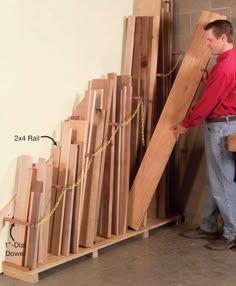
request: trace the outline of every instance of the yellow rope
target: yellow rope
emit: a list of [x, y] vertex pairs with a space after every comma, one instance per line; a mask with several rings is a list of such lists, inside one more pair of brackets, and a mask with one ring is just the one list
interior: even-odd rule
[[141, 129], [142, 143], [144, 146], [144, 105], [143, 100], [140, 99], [138, 103], [137, 107], [133, 114], [129, 115], [126, 119], [120, 122], [117, 126], [113, 134], [110, 138], [110, 139], [106, 141], [91, 155], [86, 168], [82, 170], [78, 180], [76, 183], [68, 187], [63, 187], [62, 191], [55, 205], [48, 215], [47, 215], [43, 217], [37, 222], [35, 224], [31, 223], [31, 227], [38, 227], [48, 221], [49, 219], [55, 212], [63, 198], [65, 194], [68, 190], [72, 190], [76, 187], [81, 183], [81, 178], [86, 175], [95, 157], [99, 156], [112, 142], [118, 131], [121, 127], [126, 127], [135, 117], [138, 113], [140, 109], [141, 111]]
[[177, 67], [183, 56], [183, 54], [184, 53], [180, 52], [179, 57], [177, 59], [176, 63], [172, 69], [167, 73], [166, 74], [162, 73], [157, 75], [157, 76], [162, 78], [166, 77], [170, 75], [174, 72]]

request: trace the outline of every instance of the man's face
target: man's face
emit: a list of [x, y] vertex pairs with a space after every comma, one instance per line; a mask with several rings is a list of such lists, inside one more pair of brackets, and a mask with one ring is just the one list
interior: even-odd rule
[[223, 52], [224, 40], [223, 34], [220, 38], [217, 39], [213, 33], [212, 29], [206, 31], [207, 47], [210, 48], [212, 54], [214, 55], [218, 55], [222, 53]]

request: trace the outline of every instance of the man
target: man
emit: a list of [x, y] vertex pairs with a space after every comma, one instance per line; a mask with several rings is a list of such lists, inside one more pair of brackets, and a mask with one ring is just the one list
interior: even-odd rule
[[[201, 220], [200, 227], [194, 230], [190, 230], [183, 233], [183, 236], [190, 238], [214, 238], [206, 247], [216, 250], [222, 250], [229, 249], [236, 246], [236, 183], [234, 182], [235, 170], [234, 158], [232, 153], [227, 151], [227, 135], [236, 133], [236, 50], [233, 46], [233, 29], [231, 23], [226, 20], [217, 20], [205, 26], [204, 29], [206, 31], [207, 45], [213, 55], [218, 55], [216, 62], [211, 72], [207, 78], [205, 73], [206, 84], [201, 98], [193, 107], [183, 121], [172, 127], [178, 140], [179, 135], [184, 133], [191, 127], [198, 125], [202, 120], [206, 120], [205, 139], [206, 167], [207, 171], [207, 187], [208, 191], [201, 215]], [[218, 217], [220, 213], [224, 221], [223, 233], [222, 237], [218, 235]]]

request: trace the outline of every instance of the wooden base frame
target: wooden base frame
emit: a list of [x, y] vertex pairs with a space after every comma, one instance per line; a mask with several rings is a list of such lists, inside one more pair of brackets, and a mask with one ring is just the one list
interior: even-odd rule
[[58, 256], [49, 254], [47, 262], [44, 263], [40, 266], [31, 271], [27, 268], [21, 267], [14, 264], [13, 263], [3, 262], [3, 271], [4, 275], [11, 277], [31, 283], [35, 283], [39, 281], [39, 273], [43, 272], [47, 270], [78, 258], [85, 255], [91, 255], [92, 259], [98, 257], [98, 250], [138, 235], [142, 235], [143, 238], [149, 238], [149, 231], [158, 227], [160, 227], [169, 223], [175, 222], [176, 224], [180, 224], [182, 219], [181, 215], [177, 215], [167, 219], [159, 219], [159, 218], [149, 221], [148, 222], [146, 227], [144, 227], [137, 231], [132, 230], [128, 230], [126, 234], [122, 235], [114, 235], [110, 238], [106, 239], [99, 237], [93, 247], [87, 248], [81, 248], [80, 246], [77, 254], [71, 254], [68, 256]]

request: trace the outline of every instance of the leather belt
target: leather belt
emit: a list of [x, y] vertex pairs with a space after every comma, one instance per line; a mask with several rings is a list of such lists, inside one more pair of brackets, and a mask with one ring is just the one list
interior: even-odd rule
[[222, 122], [235, 121], [236, 119], [236, 115], [230, 116], [231, 115], [227, 116], [214, 118], [210, 118], [206, 119], [206, 122]]

